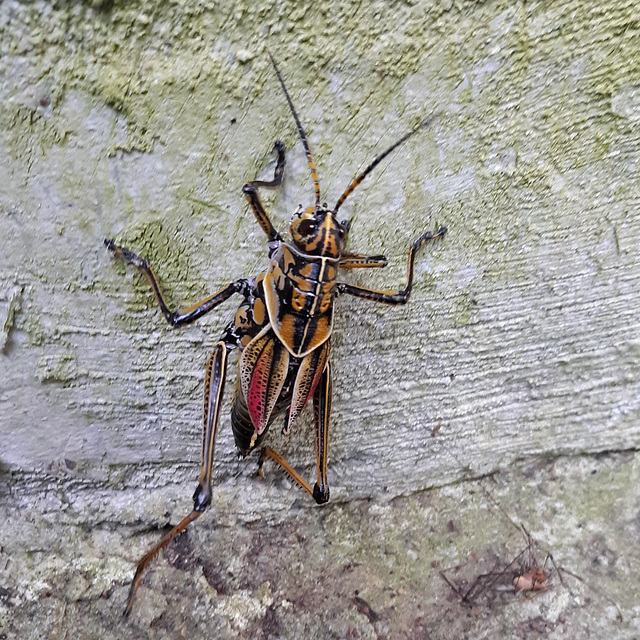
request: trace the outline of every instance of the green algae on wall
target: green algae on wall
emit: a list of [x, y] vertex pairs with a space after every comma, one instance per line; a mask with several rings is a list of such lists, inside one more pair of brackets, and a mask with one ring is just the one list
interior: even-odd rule
[[[637, 6], [630, 0], [605, 2], [322, 2], [5, 2], [0, 5], [0, 214], [2, 303], [0, 505], [7, 530], [8, 592], [0, 598], [0, 634], [69, 633], [91, 638], [217, 634], [222, 637], [447, 637], [545, 634], [550, 637], [637, 635], [633, 613], [635, 557], [618, 539], [634, 540], [633, 454], [593, 457], [594, 452], [638, 447], [638, 277], [638, 98], [640, 85]], [[114, 237], [150, 260], [172, 305], [189, 305], [239, 277], [253, 275], [266, 266], [266, 243], [240, 192], [243, 182], [273, 171], [273, 141], [282, 138], [288, 151], [283, 188], [264, 196], [275, 225], [284, 230], [294, 208], [313, 199], [308, 170], [294, 124], [265, 50], [277, 59], [311, 142], [325, 198], [330, 202], [381, 150], [433, 113], [439, 117], [380, 166], [345, 203], [344, 216], [354, 218], [350, 249], [388, 256], [387, 269], [343, 275], [360, 286], [401, 287], [408, 245], [426, 229], [448, 226], [446, 239], [420, 253], [411, 303], [401, 309], [368, 306], [359, 300], [338, 299], [332, 353], [335, 376], [330, 462], [331, 504], [317, 510], [271, 468], [257, 481], [254, 460], [237, 461], [225, 406], [215, 462], [215, 512], [203, 519], [147, 576], [138, 611], [145, 631], [116, 622], [135, 559], [189, 508], [201, 447], [201, 400], [206, 358], [233, 310], [232, 302], [180, 332], [167, 327], [143, 278], [110, 258], [102, 240]], [[496, 500], [566, 567], [586, 577], [623, 606], [627, 626], [614, 627], [615, 611], [584, 585], [556, 586], [532, 600], [505, 596], [504, 606], [463, 611], [438, 572], [460, 564], [470, 577], [508, 563], [522, 549], [523, 539], [476, 486], [460, 480], [504, 471], [520, 458], [524, 470], [485, 481]], [[309, 415], [287, 439], [274, 434], [272, 441], [308, 478], [314, 477], [313, 429]], [[377, 619], [355, 606], [356, 589]]]
[[[37, 411], [14, 389], [9, 402], [17, 421], [5, 429], [11, 464], [34, 471], [73, 451], [74, 459], [119, 478], [117, 469], [148, 461], [147, 478], [172, 477], [188, 484], [199, 454], [201, 386], [207, 354], [234, 309], [231, 303], [183, 332], [167, 328], [143, 277], [126, 270], [105, 252], [102, 240], [114, 237], [150, 260], [172, 305], [189, 305], [239, 277], [253, 276], [267, 265], [265, 241], [240, 192], [244, 181], [273, 171], [273, 141], [280, 137], [288, 149], [284, 187], [264, 198], [276, 226], [283, 230], [297, 204], [312, 199], [308, 170], [294, 124], [265, 50], [276, 56], [311, 142], [324, 196], [330, 202], [375, 155], [432, 113], [439, 117], [383, 163], [345, 203], [344, 216], [355, 216], [350, 249], [387, 255], [386, 270], [345, 275], [352, 283], [383, 288], [402, 286], [409, 243], [427, 229], [446, 224], [448, 237], [419, 255], [413, 300], [403, 309], [370, 307], [356, 300], [338, 299], [334, 346], [335, 394], [331, 466], [336, 496], [400, 495], [449, 482], [464, 474], [428, 436], [436, 429], [474, 473], [490, 472], [523, 455], [628, 447], [637, 445], [635, 329], [637, 294], [637, 117], [638, 57], [633, 55], [637, 29], [633, 2], [610, 2], [605, 11], [589, 2], [503, 2], [329, 3], [63, 3], [3, 3], [0, 48], [5, 109], [0, 112], [2, 234], [9, 240], [1, 272], [3, 281], [24, 291], [5, 338], [5, 365], [30, 398], [45, 394], [51, 426], [41, 443], [32, 428]], [[282, 490], [264, 502], [248, 478], [250, 465], [235, 460], [232, 437], [223, 427], [217, 453], [221, 500], [236, 509], [247, 486], [257, 494], [245, 509], [279, 509], [296, 499]], [[308, 420], [282, 445], [308, 475], [313, 473], [312, 428]], [[156, 505], [151, 519], [162, 520], [168, 507]]]

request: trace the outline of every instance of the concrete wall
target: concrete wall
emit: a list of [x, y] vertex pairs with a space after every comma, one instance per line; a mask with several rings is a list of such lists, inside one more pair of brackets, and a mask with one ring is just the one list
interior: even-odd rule
[[[240, 191], [244, 181], [273, 171], [271, 148], [276, 137], [287, 145], [288, 161], [283, 189], [266, 198], [275, 225], [283, 231], [296, 204], [314, 200], [302, 147], [266, 52], [275, 56], [312, 144], [324, 197], [332, 204], [358, 170], [422, 119], [438, 112], [435, 123], [394, 153], [347, 201], [342, 211], [353, 218], [351, 250], [388, 255], [386, 270], [343, 274], [346, 282], [392, 289], [403, 284], [407, 248], [414, 237], [443, 223], [450, 231], [445, 239], [420, 253], [412, 302], [404, 308], [388, 308], [353, 299], [339, 299], [333, 346], [335, 389], [330, 458], [332, 497], [337, 503], [389, 499], [508, 469], [514, 461], [632, 449], [640, 444], [640, 263], [639, 174], [640, 70], [637, 5], [632, 2], [459, 2], [166, 2], [2, 2], [0, 20], [0, 334], [0, 503], [28, 539], [24, 509], [40, 512], [29, 542], [12, 553], [38, 549], [44, 527], [129, 527], [128, 532], [173, 522], [189, 509], [201, 447], [201, 396], [207, 355], [235, 308], [231, 302], [183, 331], [167, 327], [142, 277], [109, 258], [102, 239], [111, 236], [150, 259], [172, 304], [189, 305], [236, 278], [256, 274], [266, 265], [266, 242]], [[255, 460], [237, 461], [225, 410], [215, 464], [215, 522], [242, 527], [258, 520], [274, 525], [313, 506], [271, 466], [264, 481], [255, 481]], [[286, 440], [275, 433], [272, 443], [309, 477], [313, 475], [313, 430], [308, 416]], [[21, 601], [37, 602], [42, 595], [26, 563]], [[117, 579], [127, 581], [136, 554], [124, 541]], [[76, 544], [68, 555], [83, 557]]]

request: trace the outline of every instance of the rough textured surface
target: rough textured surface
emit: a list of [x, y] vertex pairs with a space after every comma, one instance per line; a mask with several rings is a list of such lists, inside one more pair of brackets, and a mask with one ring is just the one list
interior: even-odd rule
[[[21, 529], [19, 538], [5, 541], [0, 560], [6, 582], [0, 593], [0, 623], [6, 637], [23, 640], [72, 637], [97, 639], [170, 638], [270, 639], [383, 638], [408, 640], [478, 638], [636, 638], [640, 632], [637, 592], [640, 558], [635, 542], [640, 532], [638, 487], [640, 459], [636, 454], [612, 454], [595, 457], [569, 457], [550, 462], [532, 459], [507, 473], [385, 501], [358, 499], [311, 509], [306, 501], [283, 512], [280, 518], [264, 517], [247, 524], [232, 515], [232, 507], [203, 520], [177, 541], [147, 575], [129, 621], [121, 618], [133, 561], [157, 539], [159, 532], [111, 521], [84, 527], [77, 524], [83, 513], [60, 505], [43, 505], [27, 519], [20, 510], [2, 507], [3, 531]], [[524, 523], [537, 543], [534, 552], [538, 563], [551, 571], [545, 592], [514, 594], [511, 582], [529, 560], [526, 537], [516, 527]], [[439, 572], [463, 592], [475, 583], [471, 606], [463, 604]], [[545, 555], [552, 553], [561, 578]]]
[[[522, 459], [523, 468], [499, 483], [501, 504], [562, 557], [563, 566], [582, 575], [597, 564], [593, 581], [620, 603], [627, 621], [606, 633], [633, 638], [631, 593], [638, 590], [637, 508], [635, 455], [591, 459], [588, 454], [640, 446], [640, 219], [636, 213], [639, 183], [640, 66], [638, 9], [635, 2], [418, 2], [407, 3], [171, 2], [1, 3], [0, 9], [0, 304], [0, 481], [1, 535], [0, 634], [25, 637], [42, 629], [59, 638], [82, 626], [81, 637], [176, 637], [176, 629], [220, 629], [220, 637], [322, 637], [492, 637], [529, 619], [520, 606], [556, 612], [541, 615], [539, 637], [567, 637], [558, 621], [578, 616], [572, 637], [594, 634], [611, 618], [606, 601], [586, 589], [580, 605], [555, 589], [531, 601], [520, 597], [480, 615], [460, 616], [457, 602], [447, 604], [458, 633], [439, 615], [448, 591], [437, 567], [494, 555], [506, 565], [524, 543], [501, 515], [484, 494], [470, 507], [464, 480], [499, 471]], [[134, 561], [164, 526], [188, 511], [200, 450], [200, 398], [207, 354], [233, 310], [232, 303], [186, 330], [166, 327], [142, 277], [113, 262], [102, 247], [102, 238], [114, 236], [152, 260], [172, 304], [189, 304], [238, 277], [253, 274], [265, 266], [265, 242], [239, 191], [247, 179], [270, 172], [273, 140], [281, 137], [289, 150], [285, 184], [268, 201], [274, 224], [283, 230], [294, 207], [313, 196], [301, 145], [265, 52], [267, 46], [279, 62], [312, 144], [325, 197], [330, 203], [375, 155], [429, 114], [440, 113], [433, 126], [400, 149], [348, 200], [343, 213], [354, 216], [351, 249], [387, 254], [391, 265], [379, 273], [346, 274], [349, 282], [389, 287], [401, 285], [408, 243], [426, 229], [446, 223], [451, 233], [420, 256], [412, 303], [400, 310], [340, 299], [334, 345], [335, 396], [331, 448], [332, 505], [316, 510], [272, 468], [256, 482], [254, 461], [238, 461], [225, 421], [216, 454], [214, 515], [180, 542], [173, 568], [161, 561], [146, 583], [136, 626], [113, 628]], [[299, 468], [312, 475], [312, 429], [307, 419], [286, 440], [274, 435], [273, 443]], [[372, 623], [350, 590], [358, 588], [380, 618]], [[542, 464], [532, 477], [522, 470], [547, 456], [568, 458]], [[312, 585], [299, 592], [281, 577]], [[472, 523], [461, 529], [447, 509]], [[592, 464], [612, 471], [590, 475]], [[453, 536], [458, 552], [443, 548]], [[391, 580], [382, 568], [397, 565]]]

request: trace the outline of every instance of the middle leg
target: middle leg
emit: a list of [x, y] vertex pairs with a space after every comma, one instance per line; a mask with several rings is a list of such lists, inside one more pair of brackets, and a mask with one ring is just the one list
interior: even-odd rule
[[242, 293], [246, 291], [250, 281], [243, 279], [238, 280], [205, 299], [190, 307], [179, 311], [170, 311], [162, 293], [156, 277], [147, 260], [138, 256], [127, 248], [117, 245], [110, 239], [105, 239], [104, 243], [108, 250], [116, 257], [122, 258], [128, 264], [133, 265], [140, 269], [148, 279], [157, 302], [168, 323], [175, 327], [190, 323], [213, 309], [236, 293]]

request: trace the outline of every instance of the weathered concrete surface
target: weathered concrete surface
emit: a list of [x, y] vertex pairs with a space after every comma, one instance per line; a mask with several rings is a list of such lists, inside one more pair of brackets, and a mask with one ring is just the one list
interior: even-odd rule
[[[171, 638], [269, 639], [384, 638], [392, 639], [529, 638], [637, 638], [640, 633], [638, 593], [640, 558], [638, 552], [640, 459], [637, 454], [613, 454], [596, 457], [569, 457], [546, 463], [532, 459], [509, 472], [476, 482], [470, 481], [386, 501], [359, 499], [320, 508], [297, 505], [280, 515], [244, 523], [227, 509], [200, 522], [156, 563], [141, 588], [132, 617], [126, 622], [121, 617], [134, 560], [157, 539], [159, 531], [145, 531], [113, 521], [82, 527], [83, 513], [68, 506], [39, 504], [38, 512], [27, 516], [20, 510], [2, 507], [3, 531], [19, 531], [19, 537], [4, 540], [0, 560], [5, 578], [0, 604], [0, 626], [6, 637], [24, 640], [67, 637], [96, 639]], [[537, 542], [536, 559], [542, 567], [549, 551], [560, 569], [580, 576], [550, 574], [548, 590], [535, 594], [514, 594], [510, 583], [520, 563], [508, 564], [528, 547], [514, 525], [523, 523]], [[455, 585], [493, 571], [492, 578], [478, 584], [471, 607], [463, 605], [440, 575], [441, 570]]]
[[[394, 515], [380, 520], [381, 536], [399, 546], [395, 524], [434, 550], [415, 549], [422, 574], [410, 594], [415, 604], [439, 579], [430, 562], [446, 563], [441, 513], [437, 527], [410, 514], [447, 493], [420, 491], [504, 469], [518, 459], [636, 449], [640, 442], [639, 215], [640, 50], [635, 2], [451, 2], [406, 3], [176, 3], [1, 3], [0, 8], [0, 310], [0, 399], [2, 539], [8, 628], [22, 637], [35, 616], [54, 638], [72, 634], [72, 620], [89, 624], [83, 637], [106, 637], [124, 594], [100, 601], [114, 581], [127, 582], [133, 561], [158, 533], [129, 538], [136, 531], [161, 527], [188, 511], [200, 447], [200, 398], [206, 355], [232, 312], [232, 304], [181, 332], [165, 327], [142, 278], [113, 263], [100, 244], [113, 235], [151, 259], [173, 304], [189, 304], [237, 277], [255, 273], [265, 265], [265, 241], [239, 193], [244, 180], [272, 169], [271, 144], [279, 136], [289, 148], [285, 185], [268, 200], [275, 225], [283, 230], [294, 206], [312, 196], [301, 146], [264, 49], [276, 55], [311, 140], [326, 198], [331, 203], [365, 163], [423, 118], [437, 111], [438, 121], [398, 151], [345, 203], [344, 214], [353, 216], [352, 249], [386, 253], [391, 265], [381, 273], [346, 274], [348, 281], [386, 287], [402, 283], [407, 245], [422, 230], [446, 223], [451, 233], [421, 255], [412, 302], [404, 309], [377, 308], [356, 300], [340, 300], [334, 345], [335, 393], [331, 454], [332, 506], [316, 511], [272, 469], [263, 483], [254, 481], [254, 461], [236, 461], [230, 430], [223, 428], [216, 454], [215, 530], [203, 524], [194, 532], [197, 557], [233, 563], [256, 561], [236, 545], [256, 546], [269, 561], [251, 576], [289, 574], [297, 553], [314, 586], [330, 542], [343, 531], [358, 559], [372, 543], [350, 542], [348, 518], [368, 529], [379, 522], [368, 500], [392, 501]], [[262, 618], [288, 620], [263, 637], [296, 637], [290, 621], [321, 613], [315, 637], [345, 637], [326, 621], [362, 615], [338, 598], [326, 607], [309, 596], [289, 610], [278, 587], [232, 582], [218, 606], [201, 608], [193, 623], [212, 630], [243, 609], [245, 630]], [[198, 571], [175, 577], [163, 565], [148, 582], [175, 595], [143, 605], [141, 617], [177, 628], [184, 580], [198, 581]], [[610, 571], [616, 600], [636, 586], [637, 537], [615, 531], [623, 560]], [[310, 476], [312, 472], [312, 432], [308, 421], [276, 446]], [[565, 563], [573, 571], [590, 542], [554, 521], [551, 548], [582, 545]], [[522, 491], [522, 504], [511, 513], [537, 532], [549, 506], [521, 514], [542, 501], [536, 490]], [[638, 512], [630, 482], [616, 521], [624, 532]], [[465, 550], [481, 554], [495, 538], [490, 530], [472, 541], [456, 538]], [[555, 508], [578, 509], [569, 491], [555, 496], [553, 483], [546, 498]], [[590, 458], [565, 461], [578, 484], [584, 484]], [[358, 632], [401, 638], [409, 622]], [[437, 626], [438, 604], [426, 637], [458, 637]], [[478, 638], [494, 630], [493, 619], [469, 624]], [[584, 524], [605, 539], [608, 519]], [[636, 470], [636, 461], [613, 457], [615, 468]], [[511, 608], [491, 614], [508, 626]], [[215, 597], [201, 584], [200, 601]], [[608, 620], [597, 607], [584, 614]], [[343, 581], [329, 570], [328, 585]], [[300, 534], [293, 546], [287, 526]]]

